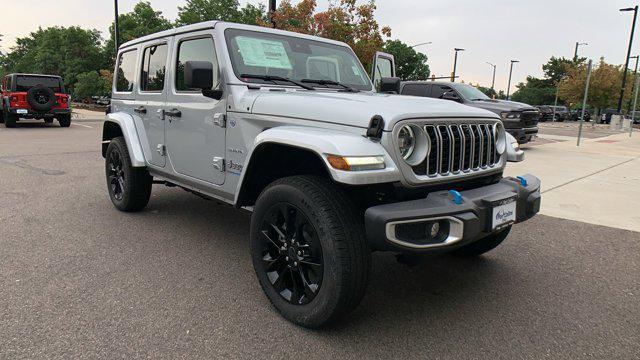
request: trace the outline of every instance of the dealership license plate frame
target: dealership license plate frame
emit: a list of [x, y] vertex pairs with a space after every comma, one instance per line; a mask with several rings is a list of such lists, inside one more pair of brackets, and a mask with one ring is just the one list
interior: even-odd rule
[[[487, 223], [488, 227], [492, 231], [498, 230], [515, 223], [517, 216], [517, 195], [513, 194], [501, 199], [490, 201], [490, 205], [488, 213], [491, 217]], [[498, 216], [501, 211], [502, 215]]]

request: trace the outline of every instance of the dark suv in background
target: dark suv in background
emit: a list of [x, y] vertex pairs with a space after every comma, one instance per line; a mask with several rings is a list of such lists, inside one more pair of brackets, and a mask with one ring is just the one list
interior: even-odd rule
[[[554, 121], [562, 122], [570, 119], [570, 113], [569, 109], [565, 106], [555, 106], [555, 115]], [[554, 110], [554, 106], [550, 106], [550, 107], [552, 111]]]
[[65, 92], [62, 78], [58, 76], [34, 74], [10, 74], [3, 77], [1, 85], [2, 95], [0, 99], [0, 122], [4, 122], [7, 128], [15, 127], [17, 122], [20, 118], [33, 119], [44, 119], [45, 123], [50, 123], [57, 119], [61, 127], [69, 127], [71, 122], [71, 113], [69, 97]]
[[540, 112], [539, 122], [553, 121], [553, 110], [550, 106], [543, 105], [539, 106], [535, 106]]
[[[573, 121], [579, 121], [581, 117], [582, 113], [582, 109], [572, 109], [570, 119]], [[590, 111], [585, 109], [584, 121], [589, 122], [591, 119]]]
[[447, 82], [423, 81], [407, 81], [402, 83], [400, 93], [404, 95], [418, 96], [436, 98], [454, 101], [470, 106], [485, 109], [500, 115], [507, 131], [521, 144], [526, 143], [533, 140], [538, 132], [537, 126], [540, 115], [539, 110], [527, 104], [509, 101], [491, 99], [475, 87], [467, 84]]

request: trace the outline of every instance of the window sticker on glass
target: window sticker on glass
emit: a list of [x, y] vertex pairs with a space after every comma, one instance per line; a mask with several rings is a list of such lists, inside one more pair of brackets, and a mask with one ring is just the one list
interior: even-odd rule
[[248, 66], [261, 66], [265, 67], [291, 70], [292, 66], [283, 44], [282, 42], [255, 38], [241, 36], [237, 36], [236, 41], [244, 64]]

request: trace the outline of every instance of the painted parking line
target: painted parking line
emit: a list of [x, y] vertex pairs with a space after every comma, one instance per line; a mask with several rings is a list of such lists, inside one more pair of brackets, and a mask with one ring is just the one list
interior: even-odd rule
[[79, 126], [89, 128], [94, 128], [92, 127], [87, 125], [75, 123], [70, 124], [72, 125]]

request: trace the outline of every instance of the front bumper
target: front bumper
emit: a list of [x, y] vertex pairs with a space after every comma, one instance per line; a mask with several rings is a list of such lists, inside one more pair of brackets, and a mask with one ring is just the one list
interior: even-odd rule
[[[541, 199], [540, 188], [540, 180], [535, 176], [528, 174], [521, 177], [525, 180], [510, 178], [504, 178], [498, 183], [461, 192], [462, 200], [460, 204], [456, 204], [448, 190], [431, 193], [424, 199], [375, 206], [367, 209], [365, 213], [365, 226], [368, 242], [373, 250], [390, 251], [404, 253], [430, 253], [447, 252], [484, 237], [496, 231], [492, 228], [493, 212], [492, 203], [504, 199], [515, 197], [516, 211], [515, 223], [522, 222], [532, 217], [539, 211]], [[412, 243], [397, 240], [390, 228], [399, 224], [420, 221], [426, 221], [446, 218], [451, 224], [451, 233], [456, 232], [456, 236], [447, 238], [440, 243], [430, 243], [426, 244]]]
[[520, 128], [510, 128], [504, 129], [517, 140], [519, 144], [523, 144], [528, 142], [534, 139], [538, 132], [539, 131], [537, 125], [532, 127]]

